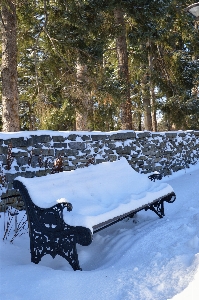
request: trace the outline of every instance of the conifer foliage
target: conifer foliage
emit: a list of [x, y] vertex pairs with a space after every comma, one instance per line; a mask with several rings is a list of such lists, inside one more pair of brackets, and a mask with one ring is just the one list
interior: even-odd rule
[[[1, 51], [2, 81], [1, 126], [3, 131], [33, 130], [40, 129], [65, 130], [100, 130], [105, 131], [122, 129], [147, 130], [199, 129], [199, 100], [198, 96], [199, 76], [199, 33], [198, 22], [184, 10], [188, 5], [192, 4], [192, 0], [150, 0], [43, 0], [34, 1], [22, 0], [2, 0], [1, 7], [1, 34], [2, 44]], [[161, 122], [157, 123], [158, 114], [161, 118]]]

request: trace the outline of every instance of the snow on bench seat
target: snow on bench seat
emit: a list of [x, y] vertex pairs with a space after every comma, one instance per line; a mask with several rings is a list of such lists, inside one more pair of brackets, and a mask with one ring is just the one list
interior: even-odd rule
[[59, 173], [42, 177], [29, 178], [19, 177], [15, 179], [22, 182], [27, 188], [30, 196], [35, 205], [41, 208], [48, 208], [53, 206], [58, 203], [68, 202], [72, 204], [73, 208], [69, 213], [65, 207], [63, 217], [67, 225], [76, 226], [81, 226], [89, 228], [93, 233], [93, 228], [99, 224], [122, 215], [128, 213], [154, 201], [157, 199], [173, 192], [172, 188], [168, 183], [154, 182], [150, 181], [147, 175], [138, 173], [130, 166], [124, 157], [119, 160], [114, 162], [106, 162], [96, 165], [91, 165], [86, 168], [81, 168], [74, 171], [66, 171]]

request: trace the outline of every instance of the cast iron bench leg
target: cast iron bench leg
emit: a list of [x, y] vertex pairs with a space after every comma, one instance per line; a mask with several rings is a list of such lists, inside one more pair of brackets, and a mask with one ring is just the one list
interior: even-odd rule
[[165, 216], [164, 211], [164, 200], [160, 200], [159, 202], [152, 204], [149, 206], [149, 209], [155, 213], [161, 218], [163, 218]]
[[61, 256], [67, 260], [73, 269], [74, 270], [81, 270], [79, 263], [77, 251], [76, 246], [76, 240], [75, 233], [73, 234], [67, 234], [67, 233], [63, 231], [62, 233], [63, 237], [49, 236], [48, 237], [44, 234], [38, 232], [34, 232], [35, 230], [33, 229], [33, 233], [30, 239], [31, 262], [38, 264], [41, 260], [44, 255], [49, 254], [50, 254], [54, 259], [57, 254]]

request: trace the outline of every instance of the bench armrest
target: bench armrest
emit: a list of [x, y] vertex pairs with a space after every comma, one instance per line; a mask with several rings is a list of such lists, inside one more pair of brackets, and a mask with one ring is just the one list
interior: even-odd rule
[[153, 174], [148, 176], [148, 177], [150, 180], [155, 182], [155, 180], [161, 180], [162, 179], [162, 175], [159, 173], [155, 173]]

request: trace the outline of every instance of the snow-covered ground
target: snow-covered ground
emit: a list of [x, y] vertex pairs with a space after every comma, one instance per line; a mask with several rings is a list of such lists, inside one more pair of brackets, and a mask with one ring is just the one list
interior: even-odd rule
[[83, 271], [73, 271], [67, 261], [60, 257], [53, 259], [48, 255], [42, 258], [41, 262], [37, 265], [30, 262], [29, 243], [28, 233], [14, 239], [11, 245], [10, 240], [15, 232], [10, 232], [8, 239], [3, 241], [5, 215], [1, 213], [0, 227], [0, 299], [5, 300], [36, 300], [40, 299], [45, 300], [92, 300], [164, 300], [168, 299], [177, 300], [193, 300], [199, 299], [199, 291], [198, 287], [199, 281], [199, 163], [191, 168], [176, 173], [161, 180], [172, 186], [178, 199], [172, 204], [165, 204], [165, 217], [161, 220], [151, 211], [140, 211], [134, 218], [120, 222], [94, 235], [93, 243], [88, 247], [78, 246], [79, 260]]

